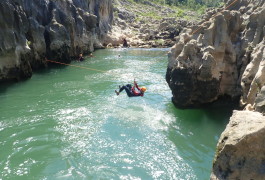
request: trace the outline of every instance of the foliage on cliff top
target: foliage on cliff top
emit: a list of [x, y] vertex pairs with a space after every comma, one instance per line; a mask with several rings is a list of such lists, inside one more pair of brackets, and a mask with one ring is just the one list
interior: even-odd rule
[[122, 4], [123, 7], [136, 15], [136, 21], [146, 21], [146, 19], [150, 18], [154, 20], [160, 20], [164, 18], [168, 18], [169, 17], [177, 19], [184, 19], [190, 21], [199, 21], [201, 16], [205, 13], [205, 10], [209, 7], [215, 7], [223, 5], [223, 0], [147, 0], [121, 0], [123, 1], [116, 0], [117, 4]]
[[[200, 16], [202, 15], [206, 8], [207, 7], [201, 6], [195, 11], [191, 8], [189, 8], [186, 6], [181, 6], [169, 5], [165, 3], [161, 3], [160, 0], [147, 1], [139, 0], [125, 0], [121, 1], [117, 0], [115, 4], [113, 5], [117, 7], [117, 9], [124, 9], [128, 11], [133, 13], [136, 17], [136, 21], [146, 21], [146, 20], [151, 18], [153, 20], [160, 20], [164, 18], [168, 18], [183, 19], [191, 21], [195, 21], [200, 20]], [[118, 16], [116, 15], [114, 11], [114, 15]]]
[[[224, 0], [149, 0], [149, 2], [150, 2], [163, 5], [176, 6], [182, 6], [190, 8], [197, 8], [201, 6], [212, 7], [217, 7], [223, 5]], [[145, 0], [129, 0], [139, 3], [144, 3], [147, 1]]]

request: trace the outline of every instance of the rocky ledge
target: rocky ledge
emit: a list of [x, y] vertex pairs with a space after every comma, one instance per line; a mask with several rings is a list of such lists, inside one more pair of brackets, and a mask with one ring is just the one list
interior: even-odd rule
[[101, 48], [103, 39], [110, 29], [113, 18], [112, 0], [66, 0], [62, 1], [52, 0], [39, 0], [35, 1], [29, 0], [6, 0], [0, 2], [0, 25], [1, 29], [0, 34], [0, 81], [15, 79], [26, 78], [31, 76], [33, 70], [41, 67], [46, 66], [45, 58], [62, 62], [70, 62], [70, 57], [74, 57], [81, 53], [87, 53], [91, 52], [96, 48]]
[[263, 180], [265, 176], [265, 138], [264, 140], [265, 132], [265, 118], [262, 114], [257, 112], [243, 111], [234, 111], [229, 123], [226, 128], [224, 132], [222, 133], [218, 143], [215, 158], [213, 164], [213, 168], [210, 180], [236, 179], [247, 180], [253, 179], [254, 180]]

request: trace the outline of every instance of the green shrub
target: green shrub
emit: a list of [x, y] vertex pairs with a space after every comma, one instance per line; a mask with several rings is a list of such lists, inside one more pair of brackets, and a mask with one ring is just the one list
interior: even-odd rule
[[177, 17], [183, 17], [184, 15], [184, 11], [180, 9], [179, 9], [177, 13]]
[[154, 40], [156, 44], [163, 45], [165, 44], [165, 41], [162, 39], [156, 39], [158, 40]]

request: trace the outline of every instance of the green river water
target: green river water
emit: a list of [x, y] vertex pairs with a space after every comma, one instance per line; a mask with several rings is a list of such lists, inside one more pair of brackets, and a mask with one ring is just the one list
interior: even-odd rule
[[[163, 179], [204, 180], [209, 179], [213, 159], [217, 141], [227, 122], [231, 113], [230, 110], [220, 109], [204, 109], [182, 110], [176, 109], [171, 102], [171, 92], [165, 80], [165, 76], [167, 64], [167, 49], [114, 49], [96, 51], [93, 58], [88, 58], [83, 62], [72, 62], [73, 65], [101, 70], [101, 72], [69, 66], [60, 65], [35, 73], [31, 79], [17, 83], [0, 85], [0, 179], [127, 179]], [[129, 98], [124, 91], [117, 97], [114, 91], [119, 85], [131, 83], [135, 77], [140, 86], [144, 85], [148, 88], [144, 97], [137, 97]]]

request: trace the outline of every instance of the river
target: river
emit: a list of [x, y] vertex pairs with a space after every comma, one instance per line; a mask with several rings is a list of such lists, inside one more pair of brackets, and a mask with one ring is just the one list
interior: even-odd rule
[[[72, 62], [72, 66], [56, 65], [35, 73], [31, 79], [16, 83], [0, 85], [0, 179], [145, 179], [170, 179], [197, 180], [209, 179], [217, 141], [231, 114], [231, 110], [223, 109], [200, 109], [184, 110], [176, 109], [171, 102], [172, 94], [165, 80], [165, 76], [167, 64], [167, 49], [112, 49], [108, 50], [97, 50], [92, 58], [87, 58], [82, 62]], [[129, 98], [124, 91], [118, 96], [113, 92], [121, 85], [133, 82], [134, 77], [140, 86], [145, 85], [147, 89], [144, 97], [137, 97]]]

